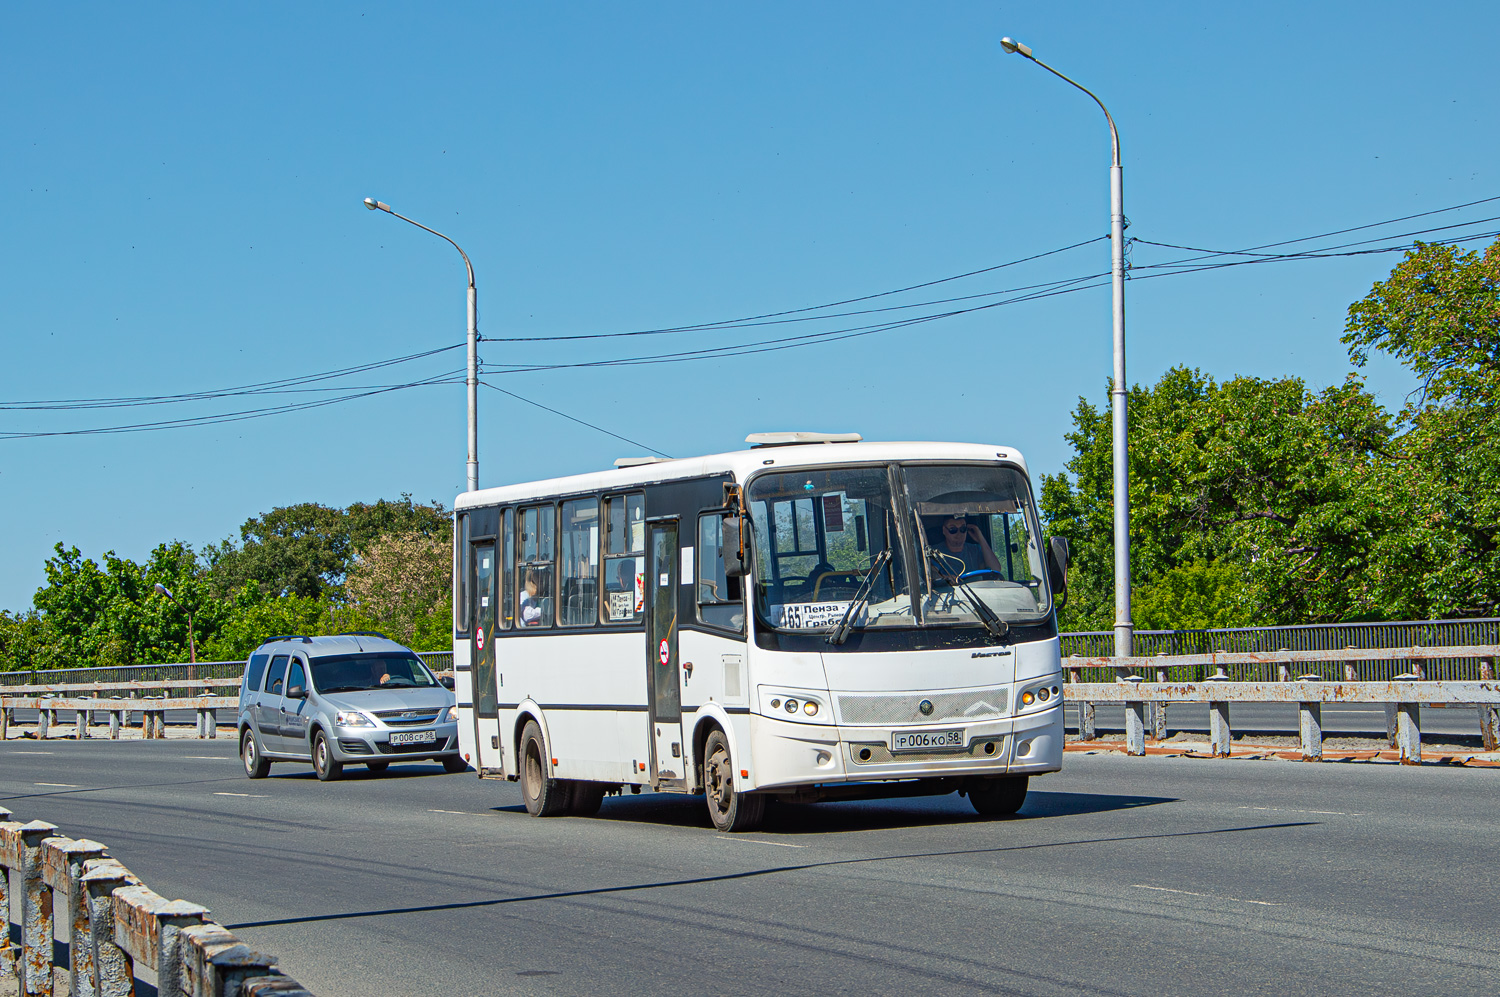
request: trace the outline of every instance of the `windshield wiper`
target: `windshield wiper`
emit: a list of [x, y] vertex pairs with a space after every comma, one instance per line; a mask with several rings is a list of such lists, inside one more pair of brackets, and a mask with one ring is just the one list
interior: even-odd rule
[[958, 576], [947, 575], [948, 570], [941, 560], [937, 552], [929, 550], [929, 559], [944, 571], [944, 577], [951, 577], [953, 588], [959, 592], [988, 630], [997, 637], [1005, 637], [1009, 630], [1009, 625], [999, 617], [989, 605], [973, 591], [971, 587]]
[[830, 632], [826, 638], [827, 644], [838, 645], [844, 643], [853, 625], [853, 620], [862, 607], [868, 602], [874, 579], [878, 576], [880, 570], [892, 555], [890, 547], [885, 547], [874, 559], [853, 599], [838, 623]]

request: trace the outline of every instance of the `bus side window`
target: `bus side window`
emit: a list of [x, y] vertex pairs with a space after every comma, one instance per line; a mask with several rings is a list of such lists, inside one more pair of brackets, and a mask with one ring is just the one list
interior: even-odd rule
[[555, 507], [549, 504], [519, 510], [519, 548], [516, 569], [517, 603], [517, 626], [522, 629], [552, 626], [553, 619], [553, 599]]
[[696, 599], [699, 619], [706, 624], [743, 632], [744, 612], [740, 578], [726, 578], [723, 554], [723, 513], [710, 513], [700, 516], [698, 535], [698, 564], [696, 586]]
[[511, 630], [515, 619], [515, 575], [514, 571], [515, 559], [515, 510], [507, 508], [503, 513], [502, 528], [503, 535], [498, 574], [501, 580], [500, 610], [498, 617], [500, 629]]
[[602, 569], [602, 598], [599, 603], [602, 623], [638, 623], [643, 619], [644, 599], [645, 542], [644, 495], [637, 494], [606, 496], [604, 507], [604, 517]]
[[599, 506], [596, 498], [566, 501], [562, 505], [562, 523], [560, 539], [560, 557], [559, 624], [565, 626], [587, 626], [596, 622], [598, 615], [597, 605], [598, 599], [596, 566], [598, 558], [599, 522]]
[[458, 513], [454, 536], [454, 575], [456, 589], [453, 608], [454, 612], [454, 628], [455, 636], [467, 634], [469, 626], [468, 571], [469, 539], [468, 535], [470, 519], [467, 513]]

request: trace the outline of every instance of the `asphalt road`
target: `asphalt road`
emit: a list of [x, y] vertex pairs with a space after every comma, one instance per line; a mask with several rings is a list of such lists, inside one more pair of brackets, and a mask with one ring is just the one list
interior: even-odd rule
[[538, 820], [525, 816], [515, 787], [416, 764], [321, 785], [304, 766], [278, 765], [268, 781], [244, 779], [230, 741], [80, 742], [10, 741], [0, 746], [0, 801], [23, 819], [48, 819], [70, 834], [98, 839], [158, 892], [204, 904], [249, 943], [280, 955], [284, 969], [322, 996], [388, 994], [1126, 994], [1474, 994], [1500, 991], [1500, 919], [1496, 918], [1494, 831], [1500, 771], [1433, 767], [1069, 756], [1064, 773], [1037, 780], [1019, 819], [982, 822], [959, 797], [773, 808], [763, 832], [729, 837], [709, 830], [697, 799], [647, 796], [608, 799], [599, 817]]

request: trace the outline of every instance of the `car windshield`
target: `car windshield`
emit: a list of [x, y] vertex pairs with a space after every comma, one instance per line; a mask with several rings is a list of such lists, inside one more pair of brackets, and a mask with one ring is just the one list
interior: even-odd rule
[[884, 466], [835, 468], [761, 475], [751, 483], [748, 500], [753, 526], [755, 561], [755, 600], [760, 617], [777, 628], [793, 630], [826, 630], [837, 626], [876, 560], [884, 550], [889, 550], [852, 625], [860, 627], [907, 626], [914, 624], [906, 569], [892, 504], [888, 469]]
[[[778, 630], [837, 632], [842, 620], [848, 629], [979, 624], [1001, 634], [1010, 623], [1029, 623], [1045, 618], [1051, 608], [1040, 551], [1038, 522], [1026, 475], [1017, 468], [999, 465], [909, 465], [900, 467], [844, 467], [760, 474], [749, 485], [746, 498], [752, 522], [755, 603], [759, 619]], [[898, 521], [891, 482], [904, 490], [904, 522]], [[867, 597], [855, 603], [861, 584], [874, 565]], [[919, 596], [914, 610], [910, 578], [915, 578]]]
[[1002, 621], [1031, 622], [1050, 612], [1050, 597], [1045, 584], [1036, 517], [1026, 477], [1017, 469], [999, 466], [955, 465], [951, 466], [908, 466], [903, 473], [922, 567], [918, 573], [923, 621], [929, 625], [982, 622], [986, 613], [975, 604], [978, 599]]
[[323, 657], [314, 659], [312, 663], [313, 682], [316, 689], [323, 693], [421, 687], [431, 687], [439, 684], [419, 658], [410, 655], [364, 654]]

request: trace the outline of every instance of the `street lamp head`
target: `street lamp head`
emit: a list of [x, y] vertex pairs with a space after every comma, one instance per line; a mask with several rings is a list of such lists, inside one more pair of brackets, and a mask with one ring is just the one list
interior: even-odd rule
[[175, 599], [172, 592], [159, 582], [154, 585], [154, 590], [170, 599]]
[[390, 206], [372, 198], [367, 197], [363, 201], [368, 210], [382, 210], [387, 212], [391, 212]]
[[1000, 45], [1004, 51], [1010, 54], [1014, 54], [1018, 53], [1028, 58], [1032, 58], [1032, 50], [1024, 44], [1016, 41], [1009, 37], [1003, 37], [1000, 41]]

